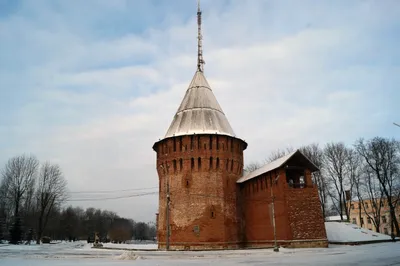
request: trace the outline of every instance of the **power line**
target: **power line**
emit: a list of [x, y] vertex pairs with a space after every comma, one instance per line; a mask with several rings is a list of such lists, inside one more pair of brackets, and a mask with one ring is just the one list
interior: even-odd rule
[[158, 194], [158, 191], [154, 192], [146, 192], [138, 194], [129, 195], [112, 197], [91, 198], [73, 199], [67, 200], [68, 202], [77, 201], [98, 201], [109, 200], [120, 199], [136, 197], [149, 195], [153, 195]]
[[132, 191], [136, 191], [152, 189], [159, 188], [157, 187], [149, 187], [147, 188], [135, 188], [131, 189], [115, 190], [106, 190], [100, 191], [102, 190], [94, 191], [96, 190], [88, 191], [72, 191], [68, 193], [72, 194], [92, 194], [109, 193], [123, 192]]

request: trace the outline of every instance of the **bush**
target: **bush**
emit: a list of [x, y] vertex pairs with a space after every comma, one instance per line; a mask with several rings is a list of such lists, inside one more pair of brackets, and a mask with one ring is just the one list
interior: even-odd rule
[[41, 242], [44, 244], [50, 244], [51, 240], [51, 238], [46, 236], [44, 236], [43, 238], [42, 236]]

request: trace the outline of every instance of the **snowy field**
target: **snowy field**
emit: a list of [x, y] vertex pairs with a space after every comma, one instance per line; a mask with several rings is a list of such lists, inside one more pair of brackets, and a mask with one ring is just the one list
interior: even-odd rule
[[145, 265], [207, 265], [218, 264], [218, 266], [231, 265], [343, 265], [400, 265], [400, 243], [385, 243], [356, 246], [334, 246], [322, 249], [281, 249], [280, 253], [275, 253], [270, 249], [226, 251], [169, 252], [161, 251], [125, 251], [102, 249], [91, 249], [91, 245], [84, 242], [76, 242], [74, 243], [62, 243], [47, 245], [16, 246], [6, 245], [0, 245], [0, 265], [13, 266], [61, 266], [74, 265], [93, 266], [98, 265], [102, 266]]
[[327, 234], [328, 241], [338, 243], [355, 242], [359, 242], [378, 241], [391, 240], [390, 236], [383, 234], [377, 233], [373, 231], [363, 228], [351, 223], [341, 222], [342, 223], [336, 222], [325, 222], [325, 226]]
[[103, 247], [107, 248], [118, 249], [131, 249], [150, 250], [156, 250], [158, 249], [158, 245], [156, 244], [137, 244], [139, 243], [133, 244], [121, 244], [107, 243], [103, 243]]

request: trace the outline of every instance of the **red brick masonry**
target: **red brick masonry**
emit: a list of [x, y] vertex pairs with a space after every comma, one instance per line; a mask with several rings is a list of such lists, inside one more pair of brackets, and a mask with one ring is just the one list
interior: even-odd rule
[[169, 241], [171, 250], [229, 249], [247, 247], [270, 247], [273, 243], [273, 231], [269, 208], [271, 202], [271, 178], [279, 174], [279, 181], [272, 186], [275, 197], [275, 203], [277, 238], [280, 245], [291, 247], [323, 247], [327, 246], [326, 234], [317, 189], [312, 183], [310, 170], [306, 170], [306, 188], [288, 188], [284, 169], [278, 169], [247, 181], [241, 184], [235, 182], [242, 176], [243, 164], [243, 151], [246, 147], [246, 143], [239, 139], [227, 136], [215, 135], [192, 135], [187, 136], [167, 138], [156, 143], [153, 148], [157, 153], [157, 169], [159, 177], [159, 192], [158, 235], [159, 249], [166, 249], [166, 223], [167, 187], [169, 183], [170, 199], [170, 209], [169, 213], [170, 233]]

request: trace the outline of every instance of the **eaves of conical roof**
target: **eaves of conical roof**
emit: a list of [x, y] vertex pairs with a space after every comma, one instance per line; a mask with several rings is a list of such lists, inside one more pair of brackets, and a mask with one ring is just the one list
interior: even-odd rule
[[198, 70], [195, 74], [183, 99], [165, 136], [165, 138], [193, 134], [217, 134], [235, 137], [235, 134], [230, 125], [226, 117], [212, 91], [202, 71]]

